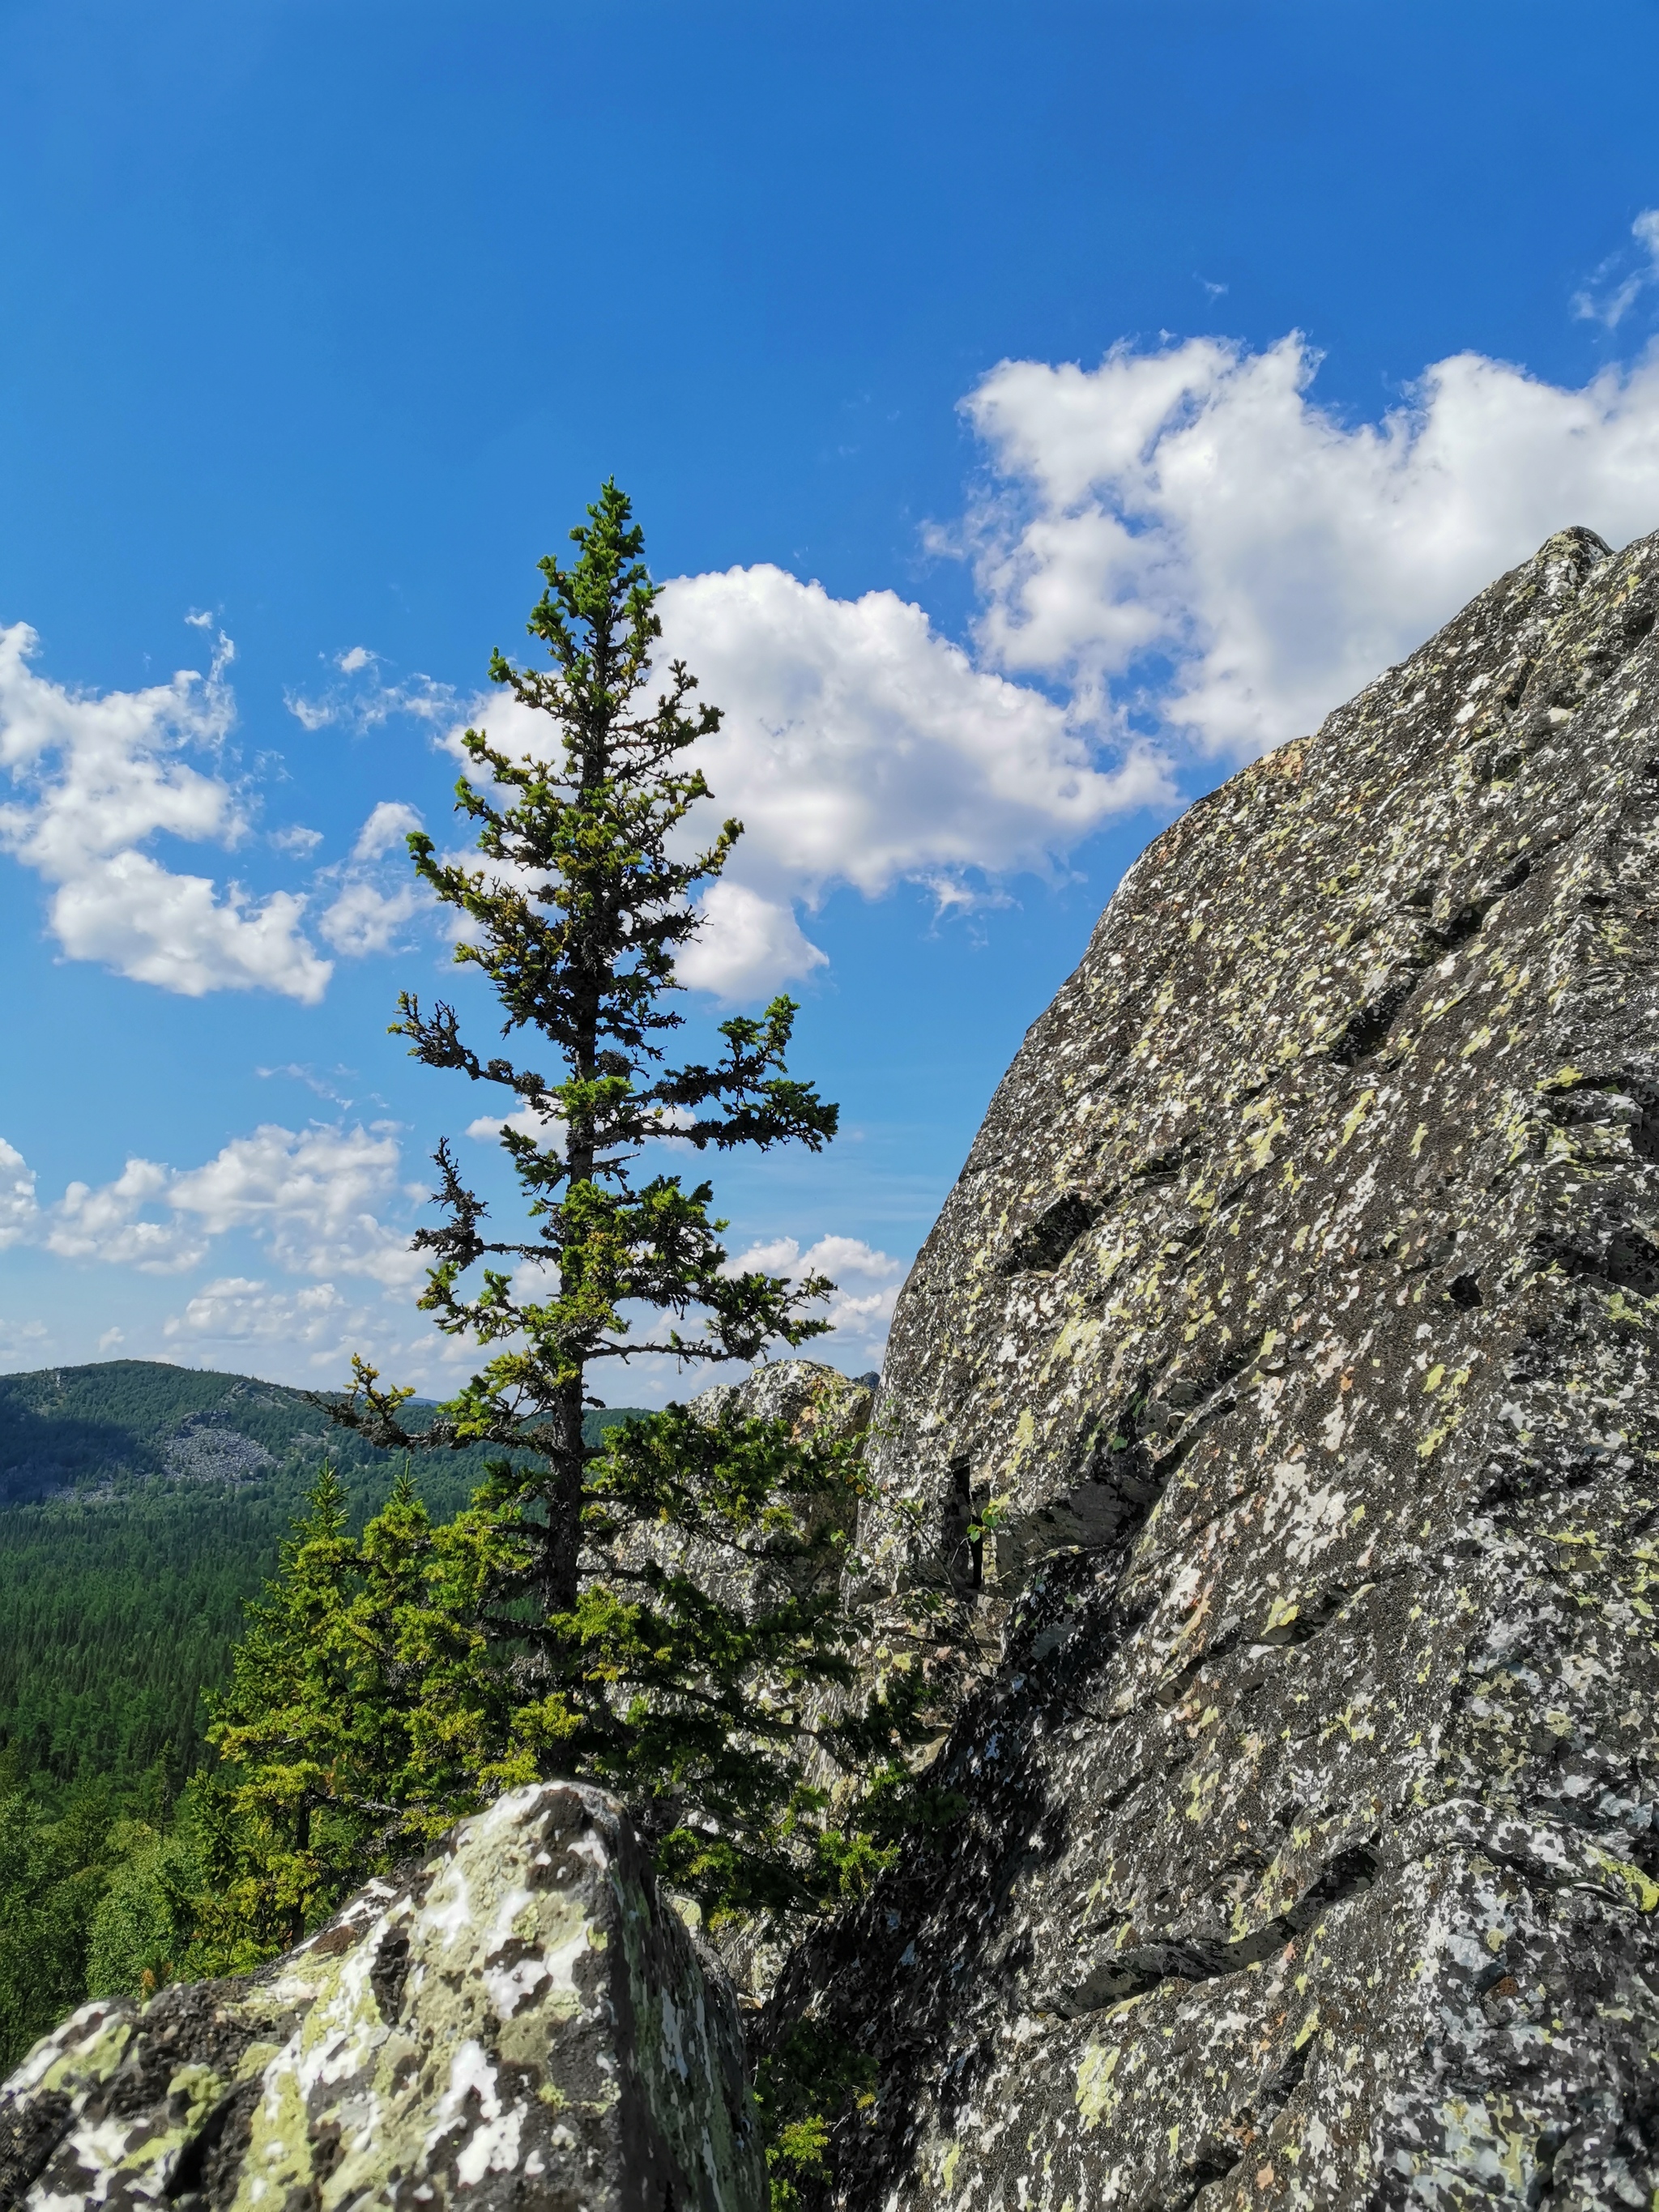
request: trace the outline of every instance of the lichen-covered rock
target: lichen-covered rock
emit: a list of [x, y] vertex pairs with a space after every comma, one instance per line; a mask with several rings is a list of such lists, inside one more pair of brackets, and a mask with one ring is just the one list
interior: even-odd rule
[[797, 1435], [820, 1434], [837, 1438], [857, 1436], [867, 1427], [874, 1394], [867, 1380], [850, 1377], [828, 1364], [807, 1359], [787, 1359], [759, 1364], [736, 1384], [714, 1384], [704, 1389], [691, 1402], [693, 1409], [712, 1421], [729, 1409], [741, 1419], [785, 1421]]
[[1619, 554], [1573, 531], [1488, 590], [1431, 642], [1300, 741], [1250, 766], [1159, 838], [1123, 881], [1075, 975], [1028, 1035], [900, 1301], [872, 1435], [876, 1472], [927, 1532], [879, 1503], [868, 1530], [889, 1585], [944, 1569], [964, 1607], [1001, 1632], [1002, 1666], [969, 1695], [934, 1773], [966, 1801], [947, 1850], [914, 1849], [874, 1896], [794, 1959], [768, 2014], [774, 2039], [805, 2011], [877, 2062], [875, 2099], [837, 2127], [838, 2201], [849, 2207], [1035, 2208], [1642, 2205], [1659, 2201], [1659, 539]]
[[0, 2203], [61, 2212], [77, 2207], [316, 2208], [532, 2208], [550, 2212], [761, 2212], [767, 2189], [734, 2005], [718, 1971], [704, 1963], [675, 1912], [660, 1903], [639, 1843], [611, 1800], [589, 1788], [552, 1783], [518, 1790], [453, 1832], [431, 1862], [409, 1880], [370, 1885], [325, 1929], [254, 1979], [168, 1988], [142, 2008], [123, 2000], [90, 2003], [39, 2045], [0, 2094]]
[[[870, 1387], [817, 1361], [790, 1360], [761, 1364], [737, 1383], [712, 1385], [691, 1399], [688, 1411], [710, 1427], [723, 1419], [780, 1422], [799, 1440], [843, 1441], [860, 1437], [867, 1428], [874, 1394]], [[626, 1569], [649, 1557], [676, 1572], [690, 1572], [720, 1604], [747, 1613], [763, 1591], [776, 1596], [775, 1581], [729, 1546], [692, 1535], [678, 1528], [635, 1523], [617, 1543], [607, 1559]], [[841, 1528], [852, 1538], [857, 1508], [841, 1498], [820, 1496], [792, 1500], [800, 1534], [815, 1537]], [[597, 1550], [586, 1561], [595, 1572], [603, 1575], [608, 1555]], [[830, 1571], [834, 1580], [833, 1562], [817, 1560], [814, 1571]]]

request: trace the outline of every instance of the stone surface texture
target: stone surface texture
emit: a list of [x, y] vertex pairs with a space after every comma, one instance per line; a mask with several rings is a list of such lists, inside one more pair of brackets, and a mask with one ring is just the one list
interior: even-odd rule
[[793, 1358], [758, 1364], [738, 1384], [712, 1384], [692, 1399], [692, 1409], [708, 1420], [717, 1419], [729, 1407], [740, 1419], [785, 1420], [797, 1435], [825, 1434], [837, 1438], [855, 1436], [867, 1426], [874, 1393], [867, 1382], [822, 1363], [805, 1358]]
[[1332, 718], [1198, 802], [1125, 877], [1075, 974], [1030, 1032], [901, 1298], [871, 1438], [887, 1498], [866, 1530], [889, 1587], [944, 1573], [1000, 1656], [970, 1691], [933, 1771], [965, 1801], [945, 1850], [914, 1848], [869, 1900], [795, 1955], [763, 2023], [769, 2039], [808, 2014], [876, 2060], [874, 2099], [837, 2125], [836, 2202], [859, 2211], [1090, 2212], [1090, 2207], [1647, 2206], [1659, 2200], [1659, 1401], [1653, 1384], [1659, 1265], [1659, 538], [1613, 555], [1587, 532], [1565, 532]]
[[325, 1929], [254, 1979], [167, 1988], [143, 2008], [122, 2000], [90, 2003], [38, 2046], [0, 2094], [0, 2203], [51, 2212], [145, 2205], [328, 2212], [337, 2207], [533, 2208], [544, 2212], [760, 2212], [767, 2199], [764, 2171], [732, 1996], [656, 1889], [634, 1833], [604, 1794], [571, 1784], [520, 1789], [453, 1832], [432, 1861], [408, 1881], [373, 1884]]

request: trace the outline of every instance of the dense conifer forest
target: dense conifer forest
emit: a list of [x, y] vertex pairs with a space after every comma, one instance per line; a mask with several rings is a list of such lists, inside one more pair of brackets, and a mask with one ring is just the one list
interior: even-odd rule
[[[275, 1568], [279, 1546], [325, 1456], [341, 1470], [359, 1520], [383, 1501], [396, 1470], [390, 1456], [331, 1425], [302, 1393], [247, 1378], [135, 1360], [0, 1377], [0, 1753], [14, 1775], [51, 1786], [98, 1777], [122, 1788], [154, 1768], [174, 1790], [203, 1757], [201, 1690], [219, 1679], [244, 1606]], [[453, 1513], [481, 1480], [483, 1452], [436, 1455], [416, 1467], [416, 1483], [435, 1515]]]
[[[259, 1593], [325, 1458], [338, 1468], [358, 1526], [386, 1499], [399, 1462], [330, 1421], [304, 1393], [244, 1376], [129, 1360], [0, 1376], [0, 2069], [11, 2064], [36, 2033], [86, 1996], [93, 1921], [115, 1877], [160, 1854], [182, 1789], [211, 1757], [204, 1738], [203, 1692], [221, 1684], [247, 1600]], [[488, 1452], [477, 1449], [416, 1457], [412, 1479], [435, 1519], [451, 1516], [478, 1486]], [[621, 1410], [589, 1418], [594, 1430], [623, 1416]]]

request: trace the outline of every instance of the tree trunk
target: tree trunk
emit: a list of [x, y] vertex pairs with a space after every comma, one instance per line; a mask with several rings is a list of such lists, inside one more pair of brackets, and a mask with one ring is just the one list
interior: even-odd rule
[[567, 1611], [574, 1606], [579, 1587], [580, 1526], [586, 1454], [583, 1438], [584, 1382], [580, 1376], [560, 1391], [554, 1412], [560, 1440], [552, 1458], [551, 1476], [547, 1498], [548, 1533], [544, 1554], [540, 1602], [546, 1613]]

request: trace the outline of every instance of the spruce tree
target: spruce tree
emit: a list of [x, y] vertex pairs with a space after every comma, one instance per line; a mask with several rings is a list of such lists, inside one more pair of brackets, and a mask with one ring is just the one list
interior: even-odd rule
[[436, 1152], [441, 1221], [416, 1236], [430, 1259], [423, 1307], [488, 1355], [466, 1387], [422, 1425], [405, 1423], [407, 1391], [358, 1361], [352, 1395], [329, 1410], [380, 1444], [413, 1453], [489, 1443], [501, 1450], [470, 1510], [434, 1528], [406, 1483], [357, 1542], [346, 1536], [337, 1493], [320, 1493], [254, 1624], [213, 1733], [234, 1783], [243, 1895], [305, 1918], [502, 1788], [543, 1775], [586, 1775], [618, 1791], [653, 1838], [659, 1869], [712, 1913], [821, 1906], [880, 1863], [900, 1823], [924, 1686], [901, 1654], [869, 1680], [843, 1575], [863, 1481], [857, 1444], [825, 1423], [703, 1419], [682, 1407], [586, 1441], [596, 1380], [647, 1354], [696, 1370], [801, 1345], [826, 1328], [808, 1310], [834, 1286], [731, 1267], [708, 1183], [669, 1171], [663, 1152], [823, 1146], [837, 1113], [786, 1066], [796, 1007], [787, 998], [721, 1024], [713, 1060], [670, 1064], [678, 953], [701, 927], [693, 893], [719, 876], [742, 829], [731, 819], [699, 850], [686, 818], [711, 793], [686, 753], [720, 722], [683, 663], [653, 665], [661, 627], [629, 502], [611, 482], [573, 537], [578, 558], [540, 563], [545, 587], [528, 622], [551, 665], [526, 670], [495, 653], [491, 677], [547, 724], [547, 745], [526, 755], [469, 729], [457, 808], [477, 827], [477, 859], [445, 860], [423, 832], [408, 841], [422, 880], [465, 920], [454, 957], [494, 989], [507, 1039], [531, 1039], [539, 1066], [474, 1046], [454, 1006], [402, 996], [396, 1028], [419, 1060], [505, 1092], [501, 1135], [527, 1209], [519, 1233], [497, 1236], [447, 1142]]
[[722, 1054], [710, 1064], [665, 1065], [663, 1042], [680, 1024], [673, 956], [702, 927], [690, 894], [720, 876], [743, 825], [729, 818], [709, 845], [679, 857], [675, 836], [709, 787], [683, 756], [720, 726], [718, 708], [692, 702], [697, 680], [676, 659], [660, 679], [653, 662], [662, 626], [629, 499], [609, 480], [573, 538], [578, 559], [540, 562], [545, 586], [526, 628], [547, 648], [550, 668], [521, 668], [495, 652], [489, 676], [549, 725], [546, 751], [526, 758], [469, 728], [463, 741], [474, 771], [456, 784], [458, 810], [477, 825], [479, 860], [444, 860], [423, 831], [408, 838], [416, 871], [437, 898], [466, 919], [454, 957], [487, 977], [504, 1012], [503, 1037], [533, 1032], [556, 1056], [556, 1073], [472, 1047], [453, 1006], [403, 994], [396, 1028], [419, 1061], [503, 1090], [514, 1117], [501, 1131], [533, 1225], [525, 1235], [495, 1238], [447, 1141], [436, 1154], [443, 1221], [415, 1240], [434, 1256], [422, 1303], [446, 1332], [501, 1348], [425, 1431], [410, 1433], [398, 1415], [405, 1391], [380, 1389], [377, 1372], [358, 1362], [351, 1416], [378, 1442], [407, 1449], [489, 1442], [515, 1455], [510, 1488], [533, 1514], [537, 1598], [547, 1612], [568, 1610], [577, 1599], [584, 1471], [592, 1454], [582, 1434], [592, 1370], [655, 1352], [695, 1365], [757, 1358], [778, 1342], [795, 1348], [828, 1326], [806, 1310], [834, 1285], [729, 1270], [708, 1184], [641, 1164], [662, 1146], [763, 1150], [794, 1139], [816, 1151], [836, 1133], [838, 1112], [785, 1066], [797, 1006], [776, 997], [763, 1016], [721, 1024]]
[[248, 1629], [234, 1651], [229, 1683], [209, 1698], [210, 1738], [221, 1755], [218, 1799], [232, 1775], [234, 1817], [208, 1838], [212, 1893], [202, 1900], [197, 1936], [215, 1969], [226, 1972], [298, 1940], [306, 1928], [368, 1878], [428, 1842], [488, 1795], [495, 1753], [507, 1741], [514, 1705], [509, 1677], [489, 1663], [481, 1613], [507, 1552], [491, 1516], [465, 1514], [434, 1528], [405, 1468], [361, 1536], [352, 1534], [346, 1492], [333, 1468], [324, 1467], [283, 1551], [277, 1576], [248, 1610]]

